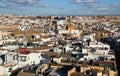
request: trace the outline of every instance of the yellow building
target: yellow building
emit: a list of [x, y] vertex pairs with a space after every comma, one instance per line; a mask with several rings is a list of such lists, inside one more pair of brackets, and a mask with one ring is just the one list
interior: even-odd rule
[[72, 23], [68, 24], [68, 26], [66, 28], [66, 30], [75, 30], [75, 24], [73, 23]]
[[76, 68], [74, 68], [69, 71], [68, 72], [68, 76], [86, 76], [84, 73], [76, 71]]

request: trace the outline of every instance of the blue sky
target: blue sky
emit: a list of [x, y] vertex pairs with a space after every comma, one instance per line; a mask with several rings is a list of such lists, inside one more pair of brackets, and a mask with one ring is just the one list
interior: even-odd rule
[[8, 14], [21, 15], [19, 14], [26, 15], [120, 15], [120, 0], [0, 0], [0, 14]]

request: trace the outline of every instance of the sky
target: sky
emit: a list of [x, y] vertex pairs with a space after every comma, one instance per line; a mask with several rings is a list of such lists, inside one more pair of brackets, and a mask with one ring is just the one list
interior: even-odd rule
[[41, 15], [120, 15], [120, 0], [0, 0], [0, 14], [5, 14], [22, 15], [38, 15], [36, 16]]

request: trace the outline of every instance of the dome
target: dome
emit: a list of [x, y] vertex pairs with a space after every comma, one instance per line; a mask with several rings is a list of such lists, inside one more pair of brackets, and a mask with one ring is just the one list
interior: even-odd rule
[[74, 23], [70, 23], [66, 28], [66, 30], [75, 30], [75, 24]]

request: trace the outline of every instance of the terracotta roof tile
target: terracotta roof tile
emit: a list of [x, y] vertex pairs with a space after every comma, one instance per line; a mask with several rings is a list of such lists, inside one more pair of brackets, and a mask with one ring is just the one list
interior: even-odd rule
[[23, 72], [19, 72], [17, 76], [37, 76], [35, 74]]

